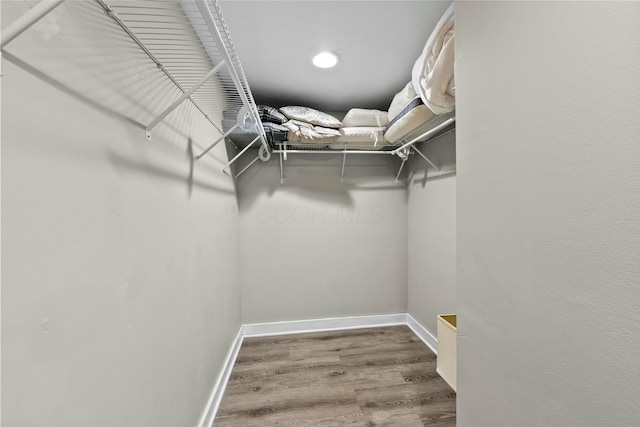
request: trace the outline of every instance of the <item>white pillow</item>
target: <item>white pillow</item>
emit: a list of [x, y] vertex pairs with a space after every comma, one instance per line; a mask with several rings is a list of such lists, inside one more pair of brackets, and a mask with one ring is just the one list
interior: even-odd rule
[[394, 118], [387, 128], [384, 137], [390, 144], [394, 144], [422, 125], [435, 115], [422, 101], [420, 97], [416, 97], [413, 102], [409, 103], [406, 108], [402, 110], [400, 114]]
[[282, 113], [290, 119], [294, 119], [329, 128], [338, 128], [342, 127], [342, 123], [337, 118], [325, 113], [308, 107], [296, 106], [286, 106], [279, 109]]
[[395, 95], [389, 107], [388, 112], [388, 118], [390, 122], [397, 117], [400, 113], [417, 95], [414, 89], [412, 82], [409, 82], [404, 88]]
[[387, 112], [378, 110], [353, 108], [354, 109], [349, 110], [342, 121], [344, 127], [382, 127], [387, 125], [389, 121]]

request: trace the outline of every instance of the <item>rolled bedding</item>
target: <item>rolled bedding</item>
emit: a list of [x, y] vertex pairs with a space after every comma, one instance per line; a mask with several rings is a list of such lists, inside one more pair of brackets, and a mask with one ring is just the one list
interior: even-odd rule
[[455, 54], [454, 4], [452, 3], [440, 20], [431, 34], [420, 57], [416, 61], [412, 70], [412, 81], [414, 89], [421, 98], [426, 106], [436, 114], [442, 114], [454, 110], [455, 104], [454, 58]]
[[326, 128], [338, 129], [343, 126], [342, 122], [331, 115], [309, 107], [299, 106], [286, 106], [281, 108], [278, 110], [291, 120], [295, 120]]
[[287, 139], [292, 145], [311, 146], [314, 148], [326, 147], [330, 143], [334, 142], [341, 135], [338, 130], [319, 126], [315, 126], [309, 123], [293, 119], [292, 118], [281, 126], [288, 128]]

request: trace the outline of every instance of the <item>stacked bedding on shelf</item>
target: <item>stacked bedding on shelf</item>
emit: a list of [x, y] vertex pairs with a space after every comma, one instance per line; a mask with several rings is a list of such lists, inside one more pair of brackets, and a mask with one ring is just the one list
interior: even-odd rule
[[342, 150], [346, 149], [359, 150], [381, 150], [388, 146], [387, 142], [384, 137], [385, 129], [388, 123], [388, 113], [385, 111], [354, 108], [347, 112], [343, 120], [344, 127], [340, 129], [341, 136], [335, 142], [328, 147], [331, 149], [337, 149]]
[[452, 3], [436, 26], [429, 38], [422, 53], [415, 62], [412, 71], [412, 79], [394, 97], [389, 107], [389, 118], [390, 122], [385, 133], [385, 137], [389, 143], [395, 143], [412, 134], [417, 129], [424, 128], [426, 124], [438, 122], [437, 117], [443, 115], [451, 117], [455, 108], [454, 53], [455, 36], [454, 25], [454, 11]]
[[[455, 37], [453, 3], [445, 13], [430, 36], [421, 55], [414, 63], [410, 80], [394, 97], [387, 111], [354, 108], [348, 111], [342, 121], [330, 115], [308, 107], [289, 106], [278, 109], [267, 106], [257, 106], [268, 141], [273, 147], [277, 146], [296, 149], [373, 150], [389, 149], [421, 134], [455, 116], [454, 47]], [[235, 142], [245, 145], [251, 142], [258, 134], [238, 131], [230, 133], [229, 138]], [[237, 112], [225, 112], [223, 127], [225, 132], [236, 124]]]
[[[382, 149], [388, 145], [384, 138], [385, 127], [388, 122], [387, 111], [355, 109], [350, 110], [342, 121], [329, 114], [308, 107], [296, 106], [288, 106], [277, 109], [273, 107], [258, 104], [258, 112], [269, 144], [273, 147], [279, 146], [294, 149], [360, 149], [373, 150]], [[254, 131], [246, 132], [238, 127], [227, 136], [238, 146], [247, 146], [257, 135]], [[238, 113], [234, 111], [225, 111], [223, 121], [223, 131], [227, 132], [233, 128], [236, 123]]]
[[339, 129], [344, 125], [336, 118], [328, 114], [308, 107], [296, 106], [286, 106], [279, 109], [289, 120], [283, 124], [289, 131], [287, 140], [287, 144], [295, 148], [324, 148], [337, 139], [340, 135]]

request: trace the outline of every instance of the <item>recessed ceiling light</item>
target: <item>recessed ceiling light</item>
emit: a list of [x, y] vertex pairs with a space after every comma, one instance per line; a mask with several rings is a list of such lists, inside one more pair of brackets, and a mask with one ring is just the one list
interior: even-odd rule
[[338, 56], [334, 53], [324, 51], [326, 52], [321, 52], [314, 56], [312, 61], [315, 66], [321, 68], [329, 68], [333, 67], [337, 64], [338, 60]]

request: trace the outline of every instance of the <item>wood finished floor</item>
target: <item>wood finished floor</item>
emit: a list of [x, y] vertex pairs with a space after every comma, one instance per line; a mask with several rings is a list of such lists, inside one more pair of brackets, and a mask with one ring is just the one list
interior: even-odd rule
[[396, 426], [401, 427], [426, 426], [443, 427], [456, 426], [456, 394], [436, 372], [436, 357], [407, 326], [394, 326], [343, 331], [288, 335], [245, 339], [239, 353], [214, 423], [214, 427], [321, 426]]

